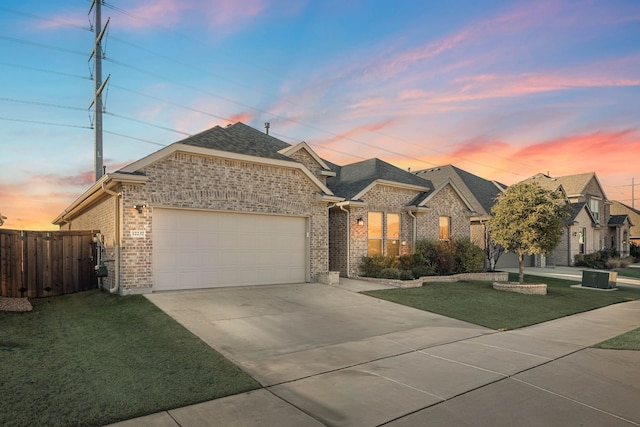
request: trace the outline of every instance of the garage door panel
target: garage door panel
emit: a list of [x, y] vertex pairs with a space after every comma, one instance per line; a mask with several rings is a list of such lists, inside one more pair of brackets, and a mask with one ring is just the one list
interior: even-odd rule
[[223, 286], [304, 282], [306, 278], [307, 245], [306, 240], [306, 218], [294, 217], [181, 210], [155, 208], [153, 220], [153, 264], [154, 290], [187, 289]]

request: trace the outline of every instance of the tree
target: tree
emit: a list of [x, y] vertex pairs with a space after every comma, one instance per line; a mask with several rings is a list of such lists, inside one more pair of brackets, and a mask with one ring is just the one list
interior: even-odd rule
[[494, 271], [499, 258], [503, 254], [504, 250], [502, 246], [498, 244], [491, 238], [491, 234], [486, 224], [485, 223], [484, 232], [484, 239], [485, 257], [489, 262], [489, 271]]
[[569, 214], [569, 205], [561, 194], [544, 189], [536, 183], [521, 182], [510, 187], [498, 197], [497, 202], [491, 210], [493, 217], [487, 221], [492, 239], [506, 250], [517, 254], [519, 262], [519, 283], [523, 283], [524, 277], [524, 255], [548, 254], [555, 248], [560, 241], [565, 221]]

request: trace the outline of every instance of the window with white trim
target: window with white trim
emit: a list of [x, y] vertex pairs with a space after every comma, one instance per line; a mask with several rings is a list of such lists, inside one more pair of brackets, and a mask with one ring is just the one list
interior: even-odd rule
[[600, 206], [599, 200], [590, 197], [589, 202], [589, 206], [594, 218], [597, 223], [599, 223], [599, 204]]

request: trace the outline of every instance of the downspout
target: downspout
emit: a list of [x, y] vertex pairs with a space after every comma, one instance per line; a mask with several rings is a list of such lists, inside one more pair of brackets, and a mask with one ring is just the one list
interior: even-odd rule
[[569, 224], [567, 227], [567, 235], [568, 259], [568, 266], [572, 266], [571, 253], [572, 253], [571, 250], [571, 227]]
[[347, 278], [351, 278], [350, 269], [350, 242], [351, 238], [350, 231], [350, 211], [346, 209], [345, 209], [343, 205], [335, 205], [338, 206], [342, 211], [346, 212], [347, 218], [347, 230], [346, 253], [346, 274]]
[[115, 214], [114, 218], [115, 222], [114, 257], [115, 257], [114, 268], [114, 286], [108, 290], [113, 295], [118, 292], [120, 284], [120, 226], [119, 203], [119, 197], [123, 194], [120, 192], [115, 192], [106, 188], [104, 181], [101, 186], [102, 190], [109, 195], [114, 196]]
[[417, 218], [411, 210], [407, 211], [412, 220], [413, 220], [412, 239], [412, 253], [415, 253], [415, 248], [417, 237]]

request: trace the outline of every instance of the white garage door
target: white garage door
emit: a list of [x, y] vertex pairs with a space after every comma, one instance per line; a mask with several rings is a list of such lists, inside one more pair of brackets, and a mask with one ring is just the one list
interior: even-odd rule
[[191, 289], [230, 286], [305, 282], [307, 261], [306, 236], [306, 218], [268, 215], [212, 212], [155, 208], [153, 212], [153, 290]]

